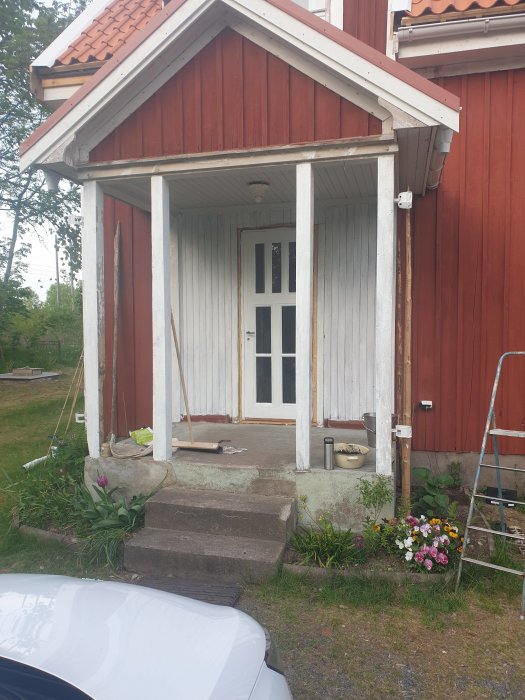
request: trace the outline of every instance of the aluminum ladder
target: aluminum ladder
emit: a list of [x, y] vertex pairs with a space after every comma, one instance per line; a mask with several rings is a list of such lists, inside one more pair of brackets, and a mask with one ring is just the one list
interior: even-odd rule
[[[520, 356], [525, 357], [525, 352], [505, 352], [500, 358], [497, 367], [481, 448], [479, 460], [470, 501], [463, 546], [456, 579], [456, 592], [460, 586], [463, 564], [465, 562], [517, 575], [523, 578], [520, 619], [525, 620], [525, 570], [519, 570], [501, 566], [469, 557], [467, 553], [470, 531], [477, 531], [515, 540], [525, 542], [525, 536], [506, 532], [504, 506], [509, 503], [525, 505], [523, 501], [503, 499], [502, 494], [501, 470], [521, 473], [525, 474], [525, 469], [500, 466], [499, 459], [498, 437], [512, 437], [525, 439], [525, 431], [510, 430], [497, 428], [495, 418], [495, 405], [503, 363], [509, 356]], [[477, 526], [471, 524], [474, 512], [476, 499], [486, 500], [487, 495], [477, 492], [482, 469], [495, 469], [498, 496], [490, 499], [498, 503], [499, 510], [500, 530], [495, 530]], [[487, 443], [489, 435], [492, 439], [494, 458], [495, 464], [489, 464], [485, 462]]]

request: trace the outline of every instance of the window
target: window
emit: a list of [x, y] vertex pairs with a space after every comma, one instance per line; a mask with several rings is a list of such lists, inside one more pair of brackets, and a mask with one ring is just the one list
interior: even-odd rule
[[90, 696], [66, 682], [49, 674], [21, 663], [0, 657], [0, 698], [22, 698], [26, 700], [91, 700]]

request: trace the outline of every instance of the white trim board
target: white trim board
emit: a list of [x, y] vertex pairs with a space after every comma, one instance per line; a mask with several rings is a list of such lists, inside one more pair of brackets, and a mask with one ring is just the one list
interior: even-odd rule
[[74, 167], [87, 158], [88, 152], [151, 95], [226, 26], [245, 27], [245, 32], [262, 32], [282, 50], [287, 47], [297, 55], [297, 65], [308, 75], [315, 69], [315, 79], [319, 79], [319, 70], [326, 72], [327, 79], [336, 77], [362, 94], [382, 99], [426, 125], [444, 125], [458, 131], [459, 115], [457, 111], [400, 79], [381, 67], [373, 64], [314, 28], [264, 0], [188, 0], [174, 11], [129, 54], [119, 57], [119, 52], [101, 70], [103, 74], [82, 99], [65, 112], [62, 118], [25, 151], [21, 158], [21, 170], [35, 164], [67, 162]]

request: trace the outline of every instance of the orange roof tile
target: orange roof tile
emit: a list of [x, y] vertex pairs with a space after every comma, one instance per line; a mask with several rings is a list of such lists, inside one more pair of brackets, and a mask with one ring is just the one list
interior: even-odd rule
[[108, 60], [133, 35], [144, 27], [163, 7], [163, 0], [113, 0], [95, 19], [92, 23], [56, 60], [55, 65], [66, 65]]
[[459, 12], [477, 8], [487, 9], [499, 5], [513, 6], [521, 3], [523, 0], [412, 0], [412, 9], [408, 14], [415, 17], [421, 16], [425, 13], [434, 14], [442, 14], [449, 10]]

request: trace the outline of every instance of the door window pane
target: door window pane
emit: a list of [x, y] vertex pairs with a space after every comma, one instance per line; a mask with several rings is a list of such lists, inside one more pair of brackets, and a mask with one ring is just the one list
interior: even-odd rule
[[271, 357], [256, 357], [256, 403], [271, 403], [272, 401], [271, 366]]
[[282, 350], [283, 354], [295, 354], [296, 350], [296, 306], [282, 306]]
[[296, 393], [295, 370], [296, 361], [295, 357], [282, 357], [283, 393], [283, 404], [296, 404]]
[[272, 243], [272, 293], [281, 293], [282, 265], [281, 243]]
[[295, 241], [289, 243], [289, 292], [294, 293], [296, 292], [296, 245]]
[[255, 289], [256, 293], [265, 293], [265, 274], [264, 243], [260, 244], [255, 244]]
[[271, 307], [256, 307], [256, 353], [267, 354], [271, 354]]

